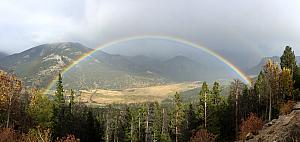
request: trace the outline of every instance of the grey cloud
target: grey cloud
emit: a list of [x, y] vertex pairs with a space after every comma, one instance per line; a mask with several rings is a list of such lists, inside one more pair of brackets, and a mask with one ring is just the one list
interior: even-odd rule
[[245, 1], [235, 0], [166, 0], [101, 0], [77, 1], [69, 0], [43, 1], [33, 0], [24, 2], [7, 0], [0, 2], [0, 16], [2, 17], [0, 21], [0, 49], [9, 52], [19, 52], [36, 45], [48, 42], [65, 41], [75, 41], [80, 42], [91, 47], [95, 47], [99, 45], [113, 40], [130, 36], [147, 35], [163, 35], [180, 37], [202, 44], [211, 49], [221, 54], [236, 64], [242, 67], [255, 64], [261, 56], [265, 56], [280, 55], [285, 45], [292, 45], [297, 54], [300, 54], [300, 28], [299, 9], [300, 3], [296, 0], [267, 0], [263, 1], [259, 0], [249, 0]]

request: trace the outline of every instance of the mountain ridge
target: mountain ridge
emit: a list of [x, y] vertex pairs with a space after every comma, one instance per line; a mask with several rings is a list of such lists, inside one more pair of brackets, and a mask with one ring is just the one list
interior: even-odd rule
[[[272, 61], [280, 63], [280, 57], [278, 56], [273, 56], [271, 57], [263, 57], [257, 65], [253, 67], [246, 71], [248, 74], [253, 75], [258, 75], [260, 71], [261, 71], [263, 66], [264, 66], [267, 61], [267, 60], [271, 59]], [[296, 56], [297, 64], [299, 64], [300, 62], [300, 56]]]
[[0, 50], [0, 59], [4, 58], [5, 57], [10, 55], [4, 52], [1, 52]]
[[[145, 87], [164, 84], [174, 82], [195, 81], [204, 80], [208, 81], [217, 79], [210, 76], [218, 76], [219, 70], [210, 66], [206, 60], [199, 62], [185, 56], [176, 54], [172, 57], [164, 60], [143, 55], [127, 56], [107, 53], [101, 50], [99, 50], [85, 58], [69, 70], [64, 76], [65, 88], [80, 88], [91, 89], [95, 88], [112, 89], [121, 89], [133, 87]], [[43, 88], [49, 84], [64, 68], [80, 57], [94, 49], [91, 49], [79, 43], [73, 42], [58, 42], [60, 43], [47, 44], [43, 44], [13, 55], [7, 56], [0, 61], [0, 68], [7, 71], [15, 74], [21, 78], [27, 86], [31, 85]]]

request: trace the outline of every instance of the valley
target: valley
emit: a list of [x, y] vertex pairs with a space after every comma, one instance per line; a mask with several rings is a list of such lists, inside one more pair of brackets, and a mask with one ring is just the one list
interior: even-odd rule
[[121, 90], [107, 90], [103, 89], [85, 90], [79, 90], [79, 93], [80, 92], [78, 97], [76, 97], [77, 101], [84, 103], [88, 105], [98, 105], [119, 104], [132, 104], [136, 103], [155, 102], [161, 102], [166, 99], [169, 98], [173, 97], [173, 96], [177, 91], [178, 93], [187, 91], [192, 90], [199, 87], [200, 86], [199, 82], [185, 82], [183, 83], [178, 83], [163, 85], [154, 86], [141, 88], [133, 88]]

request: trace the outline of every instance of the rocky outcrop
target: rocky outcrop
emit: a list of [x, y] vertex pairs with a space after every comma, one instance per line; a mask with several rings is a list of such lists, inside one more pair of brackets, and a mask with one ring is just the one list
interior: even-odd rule
[[263, 129], [253, 138], [247, 141], [250, 142], [299, 142], [300, 140], [300, 103], [298, 103], [290, 114], [281, 116], [277, 119], [275, 119], [265, 125]]

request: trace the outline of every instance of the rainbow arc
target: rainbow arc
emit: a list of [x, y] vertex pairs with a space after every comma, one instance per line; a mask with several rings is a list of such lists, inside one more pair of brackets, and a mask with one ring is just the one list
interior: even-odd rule
[[[66, 73], [76, 65], [86, 58], [99, 50], [118, 44], [129, 41], [133, 40], [148, 39], [156, 39], [165, 40], [173, 42], [177, 42], [183, 44], [196, 48], [200, 49], [204, 52], [214, 57], [226, 65], [230, 68], [239, 76], [240, 76], [243, 82], [251, 86], [251, 79], [240, 69], [228, 60], [216, 52], [199, 44], [197, 44], [188, 40], [186, 40], [182, 38], [165, 36], [151, 35], [145, 35], [143, 36], [136, 36], [124, 38], [112, 41], [105, 44], [99, 46], [93, 50], [81, 56], [76, 60], [72, 62], [72, 63], [62, 70], [61, 75], [62, 73], [62, 75]], [[57, 78], [53, 79], [49, 85], [47, 86], [46, 91], [48, 91], [55, 85]]]

